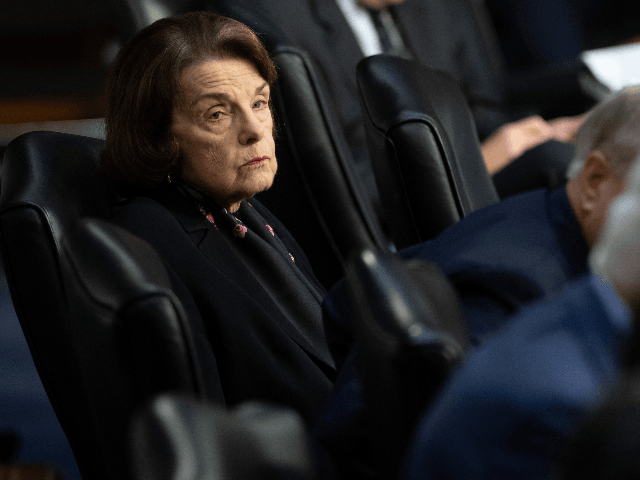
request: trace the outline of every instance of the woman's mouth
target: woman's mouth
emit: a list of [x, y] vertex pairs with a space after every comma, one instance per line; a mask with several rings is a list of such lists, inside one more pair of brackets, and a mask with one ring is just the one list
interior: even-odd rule
[[256, 157], [250, 160], [247, 164], [248, 165], [257, 165], [263, 162], [264, 161], [269, 159], [269, 157], [267, 156], [263, 156], [261, 157]]

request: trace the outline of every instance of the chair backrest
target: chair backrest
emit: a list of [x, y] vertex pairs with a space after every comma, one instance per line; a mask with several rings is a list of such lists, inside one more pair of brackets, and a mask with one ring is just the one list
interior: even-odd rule
[[417, 419], [439, 391], [451, 373], [463, 360], [470, 345], [468, 329], [462, 315], [457, 294], [437, 266], [418, 260], [402, 261], [389, 252], [378, 253], [368, 250], [355, 257], [349, 265], [347, 279], [355, 313], [354, 329], [361, 384], [363, 408], [359, 426], [367, 434], [361, 438], [365, 440], [366, 461], [383, 478], [397, 478], [399, 467]]
[[41, 380], [62, 427], [66, 434], [81, 472], [88, 477], [95, 467], [80, 453], [84, 444], [69, 432], [83, 430], [90, 420], [87, 408], [76, 409], [76, 400], [84, 397], [82, 382], [69, 332], [70, 318], [70, 305], [62, 280], [60, 247], [64, 233], [75, 220], [85, 215], [108, 216], [115, 199], [113, 193], [97, 173], [98, 156], [105, 143], [97, 139], [73, 136], [49, 132], [31, 132], [16, 138], [7, 147], [4, 154], [2, 187], [0, 197], [0, 234], [5, 271], [15, 309]]
[[370, 155], [380, 194], [384, 200], [382, 207], [386, 222], [396, 245], [400, 248], [433, 238], [447, 227], [475, 210], [497, 201], [498, 197], [482, 157], [477, 133], [468, 104], [456, 83], [448, 74], [428, 68], [411, 61], [388, 55], [378, 55], [361, 60], [357, 69], [357, 78]]
[[271, 189], [263, 193], [259, 197], [289, 229], [305, 251], [319, 279], [328, 287], [344, 276], [346, 261], [355, 252], [368, 247], [384, 248], [390, 245], [372, 205], [368, 202], [362, 185], [352, 169], [349, 151], [343, 141], [342, 133], [336, 128], [330, 105], [325, 99], [309, 58], [301, 50], [287, 46], [278, 46], [271, 52], [280, 76], [275, 85], [274, 102], [281, 137], [277, 149], [279, 164], [278, 176]]
[[0, 235], [7, 279], [15, 309], [41, 380], [72, 449], [82, 476], [86, 479], [129, 478], [123, 445], [127, 422], [135, 408], [150, 395], [168, 390], [187, 391], [203, 395], [203, 384], [185, 316], [180, 305], [171, 292], [167, 275], [161, 260], [148, 245], [119, 228], [84, 217], [108, 218], [116, 199], [109, 181], [100, 174], [97, 167], [103, 140], [50, 132], [31, 132], [12, 141], [5, 152], [3, 186], [0, 198]]
[[299, 415], [291, 409], [255, 402], [244, 403], [229, 411], [185, 396], [163, 395], [152, 401], [137, 414], [132, 425], [130, 438], [136, 480], [198, 480], [202, 479], [229, 480], [304, 480], [315, 478], [304, 423]]
[[[91, 421], [86, 427], [98, 443], [82, 447], [106, 473], [105, 477], [113, 480], [131, 478], [130, 463], [126, 442], [134, 413], [151, 398], [162, 393], [187, 393], [204, 400], [206, 390], [200, 359], [188, 320], [177, 297], [171, 292], [171, 282], [160, 257], [150, 245], [121, 228], [97, 219], [83, 219], [76, 230], [64, 235], [62, 250], [67, 260], [63, 264], [63, 280], [71, 306], [71, 339], [78, 361], [86, 401], [84, 405], [76, 403], [76, 408], [88, 408]], [[81, 441], [83, 432], [71, 431], [71, 435]]]

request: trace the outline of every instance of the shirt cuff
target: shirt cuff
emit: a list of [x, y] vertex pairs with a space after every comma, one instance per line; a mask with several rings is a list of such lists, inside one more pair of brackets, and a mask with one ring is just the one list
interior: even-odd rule
[[607, 314], [610, 319], [613, 326], [623, 334], [630, 332], [632, 327], [632, 318], [631, 309], [618, 295], [613, 287], [604, 275], [600, 275], [592, 272], [590, 276], [590, 281]]

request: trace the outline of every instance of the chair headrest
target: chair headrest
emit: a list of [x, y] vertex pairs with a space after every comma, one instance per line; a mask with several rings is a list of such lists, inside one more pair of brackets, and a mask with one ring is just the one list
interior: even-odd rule
[[230, 479], [279, 478], [302, 480], [314, 478], [302, 419], [291, 410], [259, 403], [244, 403], [232, 410], [226, 410], [183, 397], [164, 395], [154, 400], [134, 421], [131, 435], [134, 469], [139, 480], [156, 480], [181, 478], [186, 480], [202, 478]]
[[7, 146], [4, 157], [2, 187], [0, 199], [0, 211], [23, 205], [28, 205], [44, 211], [55, 236], [59, 241], [61, 231], [68, 223], [85, 216], [108, 217], [115, 202], [115, 194], [110, 180], [100, 173], [99, 168], [100, 154], [105, 146], [104, 140], [70, 134], [40, 131], [23, 134], [15, 139]]
[[162, 259], [151, 245], [120, 227], [100, 219], [84, 219], [67, 230], [63, 245], [70, 262], [80, 282], [86, 286], [88, 294], [99, 304], [115, 309], [133, 299], [158, 292], [159, 289], [171, 290], [171, 284]]
[[399, 349], [414, 346], [433, 344], [438, 346], [443, 354], [454, 365], [461, 361], [469, 347], [469, 334], [462, 316], [459, 300], [453, 288], [436, 265], [418, 260], [402, 261], [390, 252], [375, 252], [371, 250], [365, 250], [351, 262], [348, 270], [349, 288], [359, 320], [361, 332], [366, 322], [367, 335], [372, 343], [378, 343], [380, 348], [391, 349]]

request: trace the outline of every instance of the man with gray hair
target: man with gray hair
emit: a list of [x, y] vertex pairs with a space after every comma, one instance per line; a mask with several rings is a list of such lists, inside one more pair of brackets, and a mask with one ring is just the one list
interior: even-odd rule
[[[475, 212], [449, 228], [433, 240], [404, 249], [399, 253], [402, 258], [417, 258], [437, 263], [459, 292], [474, 344], [478, 344], [502, 327], [506, 319], [524, 304], [551, 294], [559, 293], [569, 281], [587, 272], [587, 256], [606, 220], [607, 209], [612, 200], [624, 190], [626, 174], [635, 156], [640, 153], [640, 88], [633, 88], [618, 92], [591, 110], [575, 137], [576, 155], [570, 167], [571, 176], [566, 185], [553, 191], [541, 189], [517, 195]], [[351, 315], [345, 286], [339, 283], [325, 300], [324, 307], [329, 314], [343, 321]]]
[[[469, 356], [419, 423], [413, 443], [408, 453], [405, 480], [428, 478], [469, 479], [538, 479], [551, 478], [567, 437], [580, 418], [606, 398], [607, 390], [613, 387], [628, 352], [622, 348], [632, 337], [634, 319], [640, 312], [640, 157], [629, 170], [626, 162], [628, 187], [611, 203], [605, 216], [608, 220], [595, 240], [589, 257], [590, 273], [572, 282], [563, 293], [523, 308], [506, 329], [487, 341]], [[600, 478], [609, 478], [605, 472], [594, 472]], [[607, 117], [617, 124], [618, 118]]]
[[399, 253], [404, 258], [419, 258], [435, 262], [453, 282], [461, 296], [465, 315], [469, 322], [474, 342], [478, 343], [503, 324], [503, 320], [525, 303], [562, 290], [569, 280], [587, 272], [587, 256], [606, 220], [607, 210], [612, 200], [625, 189], [626, 174], [635, 156], [640, 153], [640, 89], [633, 88], [618, 92], [591, 110], [575, 137], [576, 155], [571, 166], [571, 176], [566, 185], [554, 191], [538, 190], [517, 195], [475, 212], [449, 228], [434, 240], [405, 249]]
[[[609, 384], [617, 371], [616, 342], [628, 333], [630, 322], [624, 306], [605, 280], [610, 279], [625, 303], [640, 312], [640, 160], [634, 160], [640, 151], [640, 89], [629, 89], [616, 94], [592, 110], [576, 136], [577, 152], [568, 184], [554, 191], [540, 190], [517, 195], [473, 213], [435, 239], [398, 252], [402, 258], [419, 258], [437, 263], [458, 291], [476, 348], [423, 419], [407, 462], [406, 478], [549, 478], [549, 450], [584, 409], [597, 401], [597, 393]], [[358, 374], [344, 375], [336, 391], [349, 393], [335, 398], [322, 419], [356, 418], [362, 408]], [[352, 312], [343, 281], [325, 297], [324, 307], [329, 314], [347, 324]], [[616, 197], [626, 202], [617, 202], [605, 239], [593, 251], [591, 276], [587, 259], [607, 223], [607, 210]], [[625, 220], [625, 205], [635, 214]], [[627, 177], [632, 180], [627, 192]]]
[[566, 187], [568, 195], [577, 218], [581, 225], [586, 242], [591, 248], [606, 219], [608, 207], [612, 200], [624, 190], [628, 171], [634, 158], [640, 151], [640, 87], [633, 87], [615, 94], [607, 101], [595, 108], [578, 131], [575, 138], [576, 154], [568, 169], [567, 175], [569, 179]]

